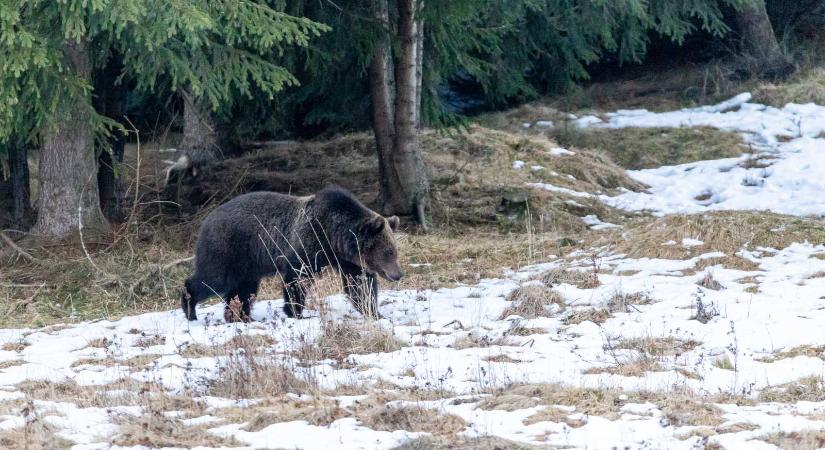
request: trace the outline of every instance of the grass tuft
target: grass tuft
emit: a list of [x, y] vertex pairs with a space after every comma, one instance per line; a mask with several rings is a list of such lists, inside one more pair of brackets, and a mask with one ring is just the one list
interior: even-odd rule
[[549, 288], [543, 285], [530, 284], [528, 285], [519, 287], [510, 293], [506, 299], [513, 303], [503, 311], [500, 317], [501, 320], [513, 315], [519, 316], [526, 319], [533, 319], [539, 317], [551, 317], [554, 313], [548, 307], [552, 305], [556, 305], [556, 311], [563, 311], [566, 305], [564, 299], [561, 295]]

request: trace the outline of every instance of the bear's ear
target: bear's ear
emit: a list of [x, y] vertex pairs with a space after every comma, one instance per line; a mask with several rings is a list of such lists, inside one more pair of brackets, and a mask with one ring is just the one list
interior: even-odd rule
[[366, 221], [363, 227], [367, 235], [375, 235], [381, 232], [385, 225], [385, 220], [381, 215], [376, 215]]
[[390, 227], [393, 232], [398, 231], [398, 230], [400, 223], [400, 219], [396, 216], [394, 215], [388, 218], [387, 217], [388, 224], [389, 222]]

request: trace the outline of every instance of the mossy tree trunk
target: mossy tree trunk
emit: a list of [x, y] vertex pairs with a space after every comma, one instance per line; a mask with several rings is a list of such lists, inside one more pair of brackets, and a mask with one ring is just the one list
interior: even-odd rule
[[[97, 167], [94, 149], [94, 138], [90, 118], [91, 99], [77, 98], [69, 101], [55, 112], [42, 137], [43, 145], [40, 153], [38, 213], [34, 231], [40, 238], [59, 239], [67, 237], [80, 228], [106, 231], [110, 227], [101, 210], [98, 189], [95, 180]], [[65, 44], [63, 52], [69, 69], [77, 76], [92, 80], [87, 43], [81, 42]]]

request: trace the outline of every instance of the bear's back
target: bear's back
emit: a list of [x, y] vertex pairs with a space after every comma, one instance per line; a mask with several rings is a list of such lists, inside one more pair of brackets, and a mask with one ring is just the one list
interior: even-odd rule
[[268, 247], [284, 250], [290, 248], [284, 238], [292, 233], [296, 219], [300, 218], [308, 197], [297, 197], [271, 192], [253, 192], [238, 196], [218, 207], [206, 217], [200, 229], [196, 253], [197, 260], [214, 259], [226, 264], [236, 264], [257, 272], [252, 262], [261, 258], [267, 253], [263, 246], [264, 241]]
[[256, 233], [262, 231], [262, 226], [274, 226], [280, 228], [287, 226], [289, 221], [299, 213], [307, 197], [298, 197], [272, 192], [260, 191], [241, 195], [223, 204], [210, 213], [204, 221], [202, 227], [205, 228], [217, 225], [222, 228], [227, 227], [240, 231]]

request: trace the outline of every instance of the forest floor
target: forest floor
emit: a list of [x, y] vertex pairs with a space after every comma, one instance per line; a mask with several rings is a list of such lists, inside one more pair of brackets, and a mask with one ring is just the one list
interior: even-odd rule
[[[405, 232], [398, 238], [409, 277], [398, 285], [381, 285], [381, 321], [364, 321], [338, 292], [333, 276], [319, 279], [306, 320], [284, 318], [276, 282], [266, 284], [249, 324], [225, 324], [220, 304], [204, 306], [198, 322], [188, 323], [174, 306], [191, 240], [160, 246], [148, 226], [108, 245], [90, 243], [93, 250], [38, 276], [28, 274], [36, 261], [6, 270], [4, 292], [14, 306], [6, 312], [0, 342], [0, 448], [345, 448], [350, 449], [686, 448], [774, 448], [813, 449], [825, 446], [825, 235], [825, 177], [825, 106], [775, 102], [818, 82], [816, 77], [783, 87], [764, 88], [704, 106], [612, 111], [598, 104], [568, 110], [537, 104], [483, 118], [460, 138], [428, 132], [423, 144], [434, 175], [436, 232], [426, 235]], [[266, 179], [312, 191], [312, 183], [298, 184], [302, 176], [347, 152], [349, 164], [339, 183], [370, 170], [367, 136], [353, 135], [301, 147], [314, 157], [294, 161], [277, 149], [265, 149], [207, 176], [231, 180], [200, 192], [206, 204], [237, 189], [266, 188]], [[370, 183], [349, 182], [362, 199], [371, 191]], [[43, 262], [60, 248], [32, 254]], [[77, 287], [84, 276], [96, 295]], [[128, 274], [124, 267], [143, 267], [151, 260], [150, 268]], [[76, 284], [61, 288], [57, 273]], [[617, 106], [640, 106], [627, 98]]]

